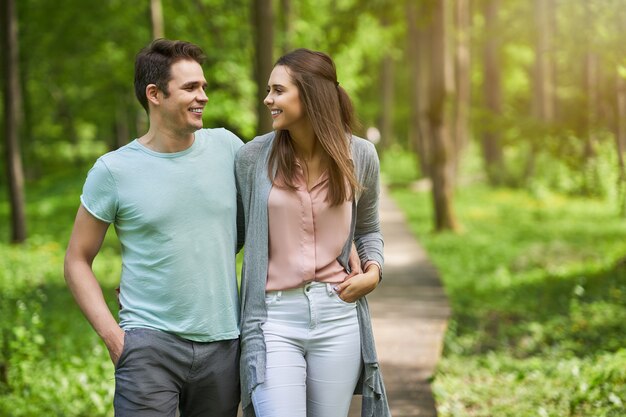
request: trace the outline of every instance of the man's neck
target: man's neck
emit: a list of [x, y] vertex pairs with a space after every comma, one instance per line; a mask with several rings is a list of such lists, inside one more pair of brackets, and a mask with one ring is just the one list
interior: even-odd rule
[[195, 137], [194, 133], [185, 133], [183, 134], [169, 131], [151, 126], [148, 132], [137, 140], [144, 146], [153, 151], [161, 153], [172, 153], [184, 151], [194, 144]]

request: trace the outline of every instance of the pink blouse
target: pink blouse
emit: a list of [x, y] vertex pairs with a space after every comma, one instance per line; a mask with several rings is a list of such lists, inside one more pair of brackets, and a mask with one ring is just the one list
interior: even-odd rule
[[346, 201], [340, 205], [331, 207], [329, 202], [325, 201], [329, 187], [329, 179], [326, 171], [321, 175], [311, 189], [307, 190], [306, 180], [301, 166], [297, 165], [294, 181], [297, 191], [274, 185], [270, 192], [268, 204], [269, 228], [269, 264], [266, 291], [296, 288], [312, 281], [335, 283], [342, 282], [348, 274], [336, 259], [341, 253], [350, 231], [351, 211], [351, 201]]

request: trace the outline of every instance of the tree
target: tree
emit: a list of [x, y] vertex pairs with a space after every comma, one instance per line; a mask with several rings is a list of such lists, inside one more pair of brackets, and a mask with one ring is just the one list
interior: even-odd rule
[[27, 236], [25, 210], [24, 179], [19, 140], [22, 117], [22, 102], [19, 72], [18, 30], [16, 5], [14, 0], [4, 0], [2, 13], [3, 41], [4, 95], [4, 108], [5, 154], [7, 171], [7, 176], [9, 183], [9, 195], [11, 210], [11, 242], [16, 243], [24, 242]]
[[[387, 51], [383, 56], [381, 64], [380, 83], [381, 88], [382, 106], [380, 117], [381, 144], [383, 148], [388, 148], [395, 141], [393, 129], [394, 99], [394, 91], [395, 87], [394, 78], [394, 70], [395, 64], [393, 55]], [[387, 16], [383, 16], [381, 23], [383, 27], [388, 27], [390, 23]]]
[[[583, 119], [583, 129], [582, 133], [584, 140], [583, 154], [582, 155], [585, 173], [582, 191], [588, 194], [592, 194], [598, 183], [598, 175], [596, 167], [597, 146], [596, 127], [597, 113], [599, 106], [599, 93], [598, 82], [600, 78], [600, 58], [595, 50], [593, 40], [595, 32], [592, 22], [585, 25], [585, 53], [583, 59], [583, 72], [582, 87], [585, 97], [585, 116]], [[589, 2], [584, 2], [584, 15], [585, 19], [592, 17], [591, 21], [595, 23], [594, 12]]]
[[618, 71], [616, 75], [616, 116], [615, 139], [619, 167], [618, 188], [621, 195], [620, 207], [620, 211], [622, 215], [626, 214], [626, 165], [624, 159], [624, 154], [626, 150], [626, 83], [622, 74]]
[[458, 163], [460, 160], [462, 151], [465, 147], [469, 139], [469, 118], [471, 83], [470, 62], [470, 33], [471, 21], [470, 0], [455, 0], [454, 17], [456, 33], [455, 62], [454, 70], [455, 80], [455, 97], [453, 123], [454, 127], [455, 175], [458, 170]]
[[428, 88], [430, 68], [429, 64], [430, 54], [430, 36], [427, 26], [431, 24], [432, 16], [432, 11], [429, 4], [420, 4], [418, 8], [413, 0], [407, 0], [405, 5], [407, 22], [407, 56], [410, 68], [409, 87], [410, 92], [409, 145], [417, 154], [421, 172], [424, 177], [431, 178], [431, 168], [430, 129], [427, 116], [428, 102]]
[[292, 2], [291, 0], [280, 0], [281, 8], [280, 20], [281, 24], [282, 36], [282, 49], [283, 53], [287, 53], [291, 51], [293, 47], [292, 43], [294, 36], [294, 23], [295, 15]]
[[535, 0], [534, 11], [536, 28], [535, 33], [535, 89], [534, 100], [535, 116], [541, 121], [545, 123], [551, 122], [554, 118], [554, 110], [555, 106], [554, 97], [554, 49], [553, 42], [555, 27], [553, 26], [555, 21], [554, 17], [555, 9], [554, 0]]
[[618, 35], [613, 37], [609, 50], [614, 51], [618, 51], [616, 55], [610, 56], [609, 61], [612, 67], [611, 71], [614, 75], [614, 94], [612, 98], [614, 109], [614, 116], [613, 131], [618, 163], [618, 172], [617, 187], [619, 200], [618, 201], [620, 212], [622, 216], [626, 215], [626, 163], [625, 159], [626, 153], [626, 57], [620, 47], [623, 46], [622, 34], [622, 29], [626, 23], [626, 13], [622, 8], [621, 13], [612, 13], [608, 18], [608, 26], [614, 30], [610, 32]]
[[[547, 126], [553, 122], [555, 109], [554, 84], [554, 54], [553, 45], [555, 17], [554, 19], [555, 7], [553, 0], [535, 0], [534, 6], [535, 34], [534, 92], [533, 97], [533, 115], [545, 132]], [[539, 149], [539, 144], [537, 140], [532, 140], [529, 149], [524, 176], [527, 180], [534, 175], [536, 159], [536, 155]]]
[[257, 86], [257, 134], [264, 134], [272, 129], [271, 123], [266, 106], [262, 103], [265, 97], [267, 81], [271, 72], [273, 64], [273, 9], [271, 0], [252, 0], [252, 17], [254, 30], [255, 48], [255, 59], [254, 76]]
[[482, 148], [486, 172], [489, 183], [496, 186], [503, 182], [504, 164], [501, 136], [499, 129], [494, 121], [499, 119], [502, 115], [502, 86], [500, 66], [498, 55], [499, 48], [496, 27], [496, 22], [499, 6], [499, 0], [486, 0], [484, 4], [485, 30], [484, 63], [483, 89], [488, 118], [491, 122], [485, 124], [482, 142]]
[[449, 88], [446, 82], [446, 66], [449, 65], [446, 55], [447, 50], [446, 45], [445, 0], [436, 0], [431, 26], [432, 42], [428, 117], [430, 128], [432, 152], [432, 171], [433, 195], [435, 222], [435, 230], [440, 231], [457, 229], [457, 223], [455, 218], [453, 206], [454, 179], [453, 170], [454, 165], [453, 150], [446, 119], [446, 104], [449, 94]]
[[162, 5], [161, 0], [150, 0], [150, 13], [151, 19], [152, 35], [153, 39], [164, 38], [164, 21], [163, 16]]

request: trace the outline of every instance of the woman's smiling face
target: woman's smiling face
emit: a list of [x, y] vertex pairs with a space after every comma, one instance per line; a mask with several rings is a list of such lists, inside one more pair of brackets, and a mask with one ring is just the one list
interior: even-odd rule
[[273, 69], [268, 82], [268, 93], [264, 100], [264, 104], [269, 108], [272, 118], [272, 126], [274, 130], [291, 130], [304, 122], [306, 118], [298, 89], [291, 77], [286, 66], [278, 65]]

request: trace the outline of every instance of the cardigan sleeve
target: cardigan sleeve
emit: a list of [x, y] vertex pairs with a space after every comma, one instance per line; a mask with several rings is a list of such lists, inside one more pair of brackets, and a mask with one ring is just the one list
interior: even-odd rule
[[355, 162], [361, 164], [359, 171], [360, 182], [364, 188], [358, 200], [357, 209], [357, 214], [354, 239], [363, 267], [367, 261], [374, 261], [380, 265], [382, 278], [382, 269], [384, 261], [383, 256], [383, 238], [380, 227], [379, 209], [380, 183], [379, 160], [373, 144], [361, 139], [363, 150], [360, 155], [356, 155]]
[[240, 374], [242, 393], [242, 406], [245, 416], [255, 415], [251, 404], [251, 393], [257, 385], [263, 382], [265, 370], [265, 344], [261, 327], [265, 319], [265, 279], [267, 275], [267, 240], [266, 209], [261, 196], [266, 183], [263, 175], [266, 165], [262, 163], [267, 151], [267, 136], [256, 138], [242, 147], [237, 154], [235, 162], [237, 186], [241, 196], [245, 219], [245, 247], [241, 278], [240, 298], [241, 302]]
[[242, 151], [243, 147], [237, 151], [235, 158], [235, 177], [237, 192], [237, 252], [239, 252], [243, 247], [245, 243], [246, 226], [246, 222], [243, 198], [244, 191], [242, 187], [244, 183], [241, 179], [243, 175], [244, 169], [240, 155]]

